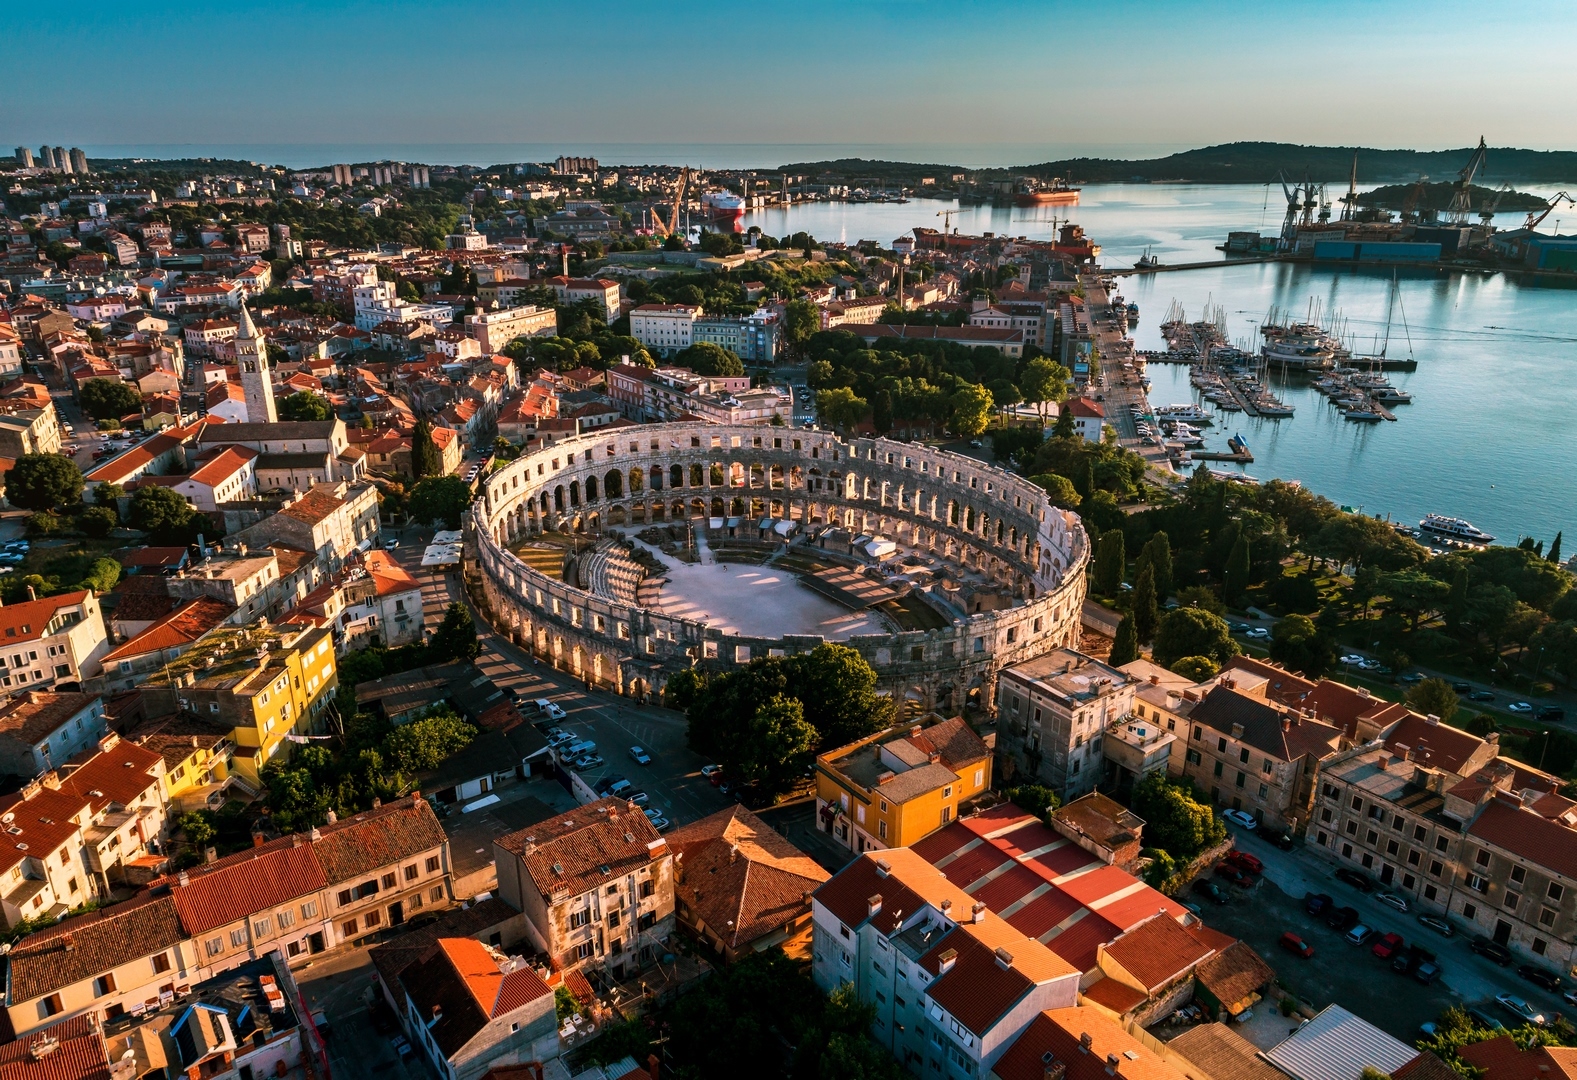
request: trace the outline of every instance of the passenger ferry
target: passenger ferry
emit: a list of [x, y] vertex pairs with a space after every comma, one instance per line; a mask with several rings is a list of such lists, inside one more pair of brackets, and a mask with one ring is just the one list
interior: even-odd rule
[[1420, 530], [1438, 536], [1480, 544], [1492, 543], [1495, 537], [1486, 533], [1464, 520], [1436, 514], [1428, 514], [1419, 524]]

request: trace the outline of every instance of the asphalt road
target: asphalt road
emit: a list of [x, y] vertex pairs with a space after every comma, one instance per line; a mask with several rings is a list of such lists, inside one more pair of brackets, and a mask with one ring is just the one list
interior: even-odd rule
[[[1549, 1017], [1574, 1010], [1557, 996], [1516, 976], [1516, 963], [1504, 969], [1470, 951], [1474, 933], [1452, 919], [1458, 932], [1449, 939], [1417, 922], [1418, 909], [1403, 914], [1333, 877], [1336, 867], [1303, 846], [1284, 853], [1253, 833], [1230, 829], [1239, 849], [1257, 856], [1265, 865], [1264, 881], [1248, 904], [1237, 901], [1225, 908], [1204, 904], [1202, 916], [1208, 924], [1242, 937], [1264, 955], [1294, 990], [1309, 993], [1311, 1002], [1320, 1006], [1334, 1000], [1408, 1042], [1420, 1022], [1433, 1019], [1448, 1004], [1483, 1004], [1511, 1027], [1513, 1019], [1492, 1002], [1496, 994], [1505, 992], [1522, 998]], [[1437, 954], [1443, 975], [1429, 988], [1390, 971], [1364, 947], [1354, 947], [1303, 911], [1303, 898], [1309, 892], [1329, 894], [1338, 905], [1356, 908], [1363, 923], [1384, 933], [1392, 932]], [[1278, 948], [1280, 935], [1288, 929], [1303, 935], [1316, 950], [1315, 959], [1305, 962]]]

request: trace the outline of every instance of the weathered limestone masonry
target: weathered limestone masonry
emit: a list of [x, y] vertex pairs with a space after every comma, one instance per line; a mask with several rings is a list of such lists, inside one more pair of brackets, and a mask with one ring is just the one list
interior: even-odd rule
[[879, 673], [882, 691], [932, 707], [959, 709], [970, 696], [988, 713], [994, 711], [996, 671], [1060, 646], [1077, 646], [1089, 543], [1077, 515], [1051, 507], [1040, 489], [1016, 476], [952, 452], [880, 439], [843, 440], [828, 432], [764, 427], [678, 423], [583, 435], [518, 459], [488, 478], [469, 520], [483, 595], [496, 627], [562, 669], [619, 693], [637, 696], [660, 691], [671, 672], [694, 665], [723, 670], [758, 657], [807, 651], [824, 640], [816, 635], [761, 638], [726, 634], [697, 622], [611, 601], [541, 575], [524, 564], [505, 545], [544, 530], [575, 531], [624, 524], [733, 516], [839, 524], [858, 533], [881, 534], [984, 576], [1012, 599], [1014, 606], [961, 618], [940, 630], [857, 636], [848, 641]]

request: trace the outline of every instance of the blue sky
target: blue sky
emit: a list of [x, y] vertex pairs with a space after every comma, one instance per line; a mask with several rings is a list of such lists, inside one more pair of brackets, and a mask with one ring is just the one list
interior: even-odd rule
[[1242, 139], [1425, 148], [1467, 146], [1484, 133], [1493, 145], [1577, 149], [1577, 126], [1570, 122], [1571, 57], [1577, 54], [1577, 5], [1516, 2], [1150, 2], [932, 3], [885, 0], [780, 3], [634, 3], [292, 2], [114, 6], [48, 1], [9, 5], [6, 89], [0, 97], [0, 139], [12, 144], [125, 145], [552, 143], [905, 145], [908, 149], [1011, 146], [1023, 158], [1106, 152], [1118, 156]]

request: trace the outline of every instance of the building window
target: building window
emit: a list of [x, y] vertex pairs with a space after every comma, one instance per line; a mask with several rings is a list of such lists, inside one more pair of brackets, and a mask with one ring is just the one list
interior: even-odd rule
[[1488, 867], [1491, 861], [1490, 854], [1487, 849], [1479, 849], [1475, 855], [1475, 864], [1481, 867]]
[[357, 934], [358, 928], [358, 924], [356, 919], [351, 919], [344, 922], [341, 927], [342, 935], [346, 938], [352, 938]]
[[1420, 863], [1421, 859], [1420, 853], [1415, 850], [1410, 850], [1407, 859], [1408, 865], [1417, 867]]
[[1476, 920], [1476, 905], [1472, 903], [1464, 903], [1462, 910], [1462, 914], [1465, 919], [1472, 920]]
[[40, 1000], [39, 1007], [41, 1018], [45, 1018], [55, 1015], [63, 1011], [63, 1007], [60, 995], [56, 992]]
[[232, 947], [237, 948], [243, 947], [246, 943], [246, 937], [244, 929], [237, 929], [230, 931], [230, 942]]
[[261, 938], [270, 934], [272, 927], [272, 919], [266, 916], [253, 921], [253, 929], [254, 937]]
[[1357, 796], [1353, 796], [1350, 804], [1352, 811], [1361, 811], [1362, 807], [1362, 799]]
[[1545, 954], [1547, 947], [1546, 941], [1542, 939], [1536, 938], [1532, 944], [1532, 951], [1537, 955], [1541, 956]]
[[437, 872], [440, 868], [440, 858], [437, 856], [432, 856], [426, 859], [426, 870], [430, 873]]
[[880, 839], [885, 840], [887, 839], [888, 831], [888, 826], [886, 821], [880, 821], [878, 824], [878, 834]]
[[1376, 844], [1378, 839], [1378, 835], [1376, 831], [1372, 829], [1366, 831], [1365, 843], [1372, 846]]
[[383, 875], [381, 880], [383, 889], [393, 889], [397, 887], [397, 878], [395, 873], [390, 872]]
[[594, 944], [589, 941], [577, 945], [574, 950], [576, 959], [581, 960], [589, 959], [593, 954]]
[[1440, 852], [1446, 852], [1448, 848], [1448, 839], [1444, 836], [1438, 836], [1435, 845], [1435, 849]]
[[1198, 750], [1190, 749], [1186, 753], [1186, 759], [1188, 763], [1196, 765], [1201, 764], [1202, 758]]
[[413, 864], [404, 868], [404, 874], [405, 880], [409, 881], [414, 880], [418, 877], [419, 873], [417, 866]]
[[1389, 840], [1386, 847], [1387, 854], [1391, 856], [1396, 856], [1399, 851], [1399, 844], [1394, 840]]
[[304, 919], [308, 919], [315, 918], [318, 913], [317, 905], [315, 901], [309, 901], [301, 904], [301, 914]]
[[1512, 867], [1510, 874], [1511, 881], [1521, 885], [1525, 881], [1526, 873], [1525, 868], [1519, 865]]
[[430, 900], [435, 903], [444, 901], [444, 890], [443, 886], [435, 886], [430, 891]]
[[1240, 762], [1246, 764], [1249, 760], [1250, 753], [1247, 747], [1242, 747], [1239, 752], [1239, 756]]
[[1548, 927], [1553, 926], [1557, 913], [1554, 909], [1546, 907], [1541, 909], [1539, 920], [1539, 924], [1544, 927]]
[[1432, 901], [1436, 900], [1438, 893], [1436, 886], [1430, 884], [1425, 886], [1424, 895], [1426, 900]]
[[1442, 863], [1438, 860], [1432, 860], [1429, 869], [1429, 874], [1434, 877], [1440, 878], [1443, 868]]
[[205, 944], [206, 953], [210, 957], [216, 956], [223, 952], [223, 938], [216, 937], [208, 940]]
[[352, 903], [354, 898], [351, 890], [340, 890], [337, 896], [338, 903], [342, 906], [346, 906]]
[[154, 955], [151, 959], [152, 968], [155, 973], [163, 973], [169, 971], [171, 967], [171, 962], [167, 952]]
[[114, 992], [116, 988], [113, 973], [107, 973], [95, 978], [93, 982], [94, 997], [101, 997]]
[[1465, 883], [1467, 887], [1475, 891], [1482, 893], [1487, 892], [1487, 879], [1474, 874], [1469, 874], [1466, 879]]
[[1503, 905], [1507, 910], [1515, 912], [1520, 902], [1521, 894], [1514, 892], [1508, 890], [1504, 895], [1503, 900]]
[[1222, 737], [1218, 739], [1218, 752], [1225, 753], [1227, 748], [1227, 742], [1226, 738]]
[[641, 883], [640, 888], [640, 897], [647, 898], [654, 895], [655, 887], [655, 883], [651, 880], [646, 880]]
[[1564, 887], [1557, 883], [1551, 882], [1548, 887], [1547, 893], [1548, 899], [1554, 902], [1559, 903], [1563, 896], [1564, 892]]
[[1223, 777], [1224, 767], [1223, 762], [1218, 760], [1214, 764], [1213, 775], [1218, 778]]
[[1263, 783], [1259, 785], [1258, 794], [1259, 799], [1263, 800], [1267, 798], [1269, 790], [1267, 785]]
[[590, 920], [590, 913], [589, 909], [582, 909], [580, 910], [571, 912], [569, 918], [569, 929], [575, 929], [587, 925]]
[[1332, 812], [1329, 808], [1323, 808], [1321, 811], [1321, 819], [1322, 823], [1330, 823], [1333, 817]]
[[363, 918], [366, 927], [370, 929], [379, 925], [381, 921], [381, 916], [379, 911], [375, 909], [366, 912]]

